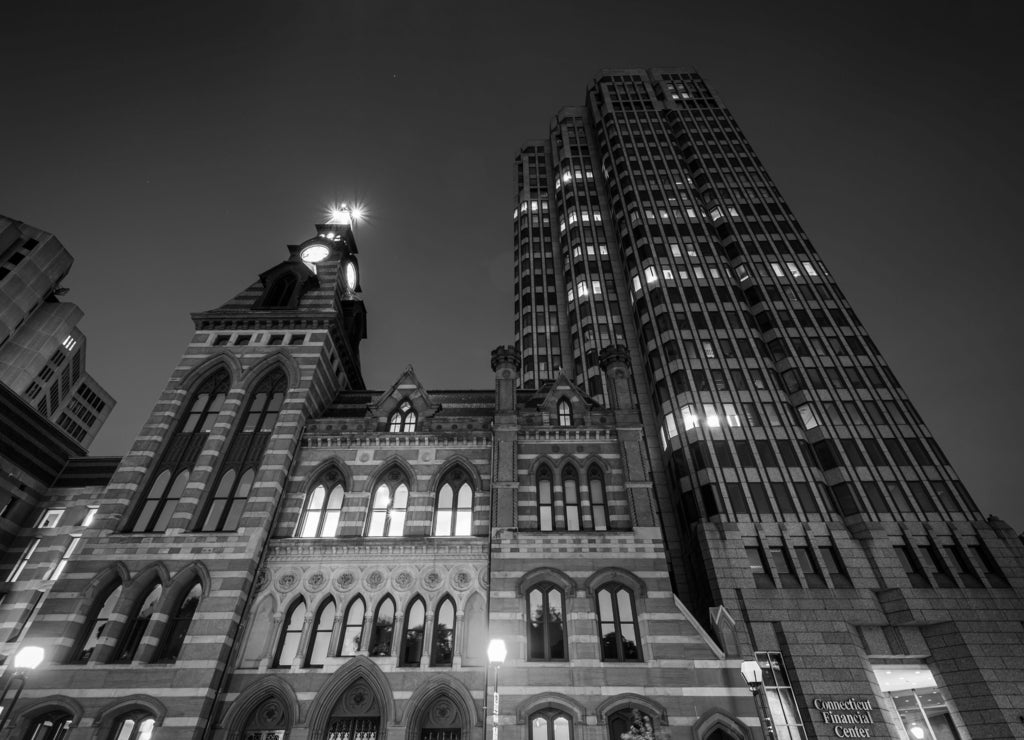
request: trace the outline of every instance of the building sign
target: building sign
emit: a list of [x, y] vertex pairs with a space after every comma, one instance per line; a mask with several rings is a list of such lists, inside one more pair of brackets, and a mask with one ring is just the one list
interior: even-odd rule
[[821, 712], [823, 723], [832, 726], [835, 737], [844, 738], [866, 738], [873, 737], [873, 726], [875, 721], [872, 714], [874, 707], [870, 700], [854, 698], [846, 699], [815, 699], [813, 703], [814, 708]]

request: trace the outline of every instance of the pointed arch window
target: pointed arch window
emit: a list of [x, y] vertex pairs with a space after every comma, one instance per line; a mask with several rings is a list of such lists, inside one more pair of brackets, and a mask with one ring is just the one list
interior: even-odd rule
[[164, 636], [156, 656], [155, 662], [175, 662], [180, 653], [202, 596], [202, 585], [197, 581], [186, 593], [179, 603], [165, 630]]
[[542, 466], [537, 473], [538, 511], [539, 530], [544, 531], [552, 531], [554, 527], [554, 515], [553, 496], [552, 477], [550, 469], [546, 466]]
[[473, 491], [466, 473], [460, 468], [455, 468], [444, 477], [437, 496], [434, 525], [434, 536], [468, 536], [472, 534], [473, 498]]
[[297, 654], [307, 611], [305, 601], [300, 597], [292, 605], [287, 612], [283, 623], [283, 627], [273, 659], [272, 667], [279, 668], [289, 668]]
[[639, 633], [633, 596], [632, 592], [625, 586], [613, 583], [604, 586], [597, 590], [597, 600], [601, 656], [603, 661], [642, 661], [639, 639]]
[[414, 432], [416, 427], [417, 415], [411, 403], [406, 399], [401, 402], [399, 406], [392, 414], [389, 421], [389, 432], [401, 433], [402, 432]]
[[28, 740], [64, 740], [71, 728], [73, 719], [71, 715], [58, 710], [43, 715], [35, 719], [31, 727], [24, 737]]
[[204, 446], [208, 435], [223, 405], [229, 385], [229, 375], [221, 368], [212, 374], [197, 387], [175, 432], [170, 436], [165, 450], [154, 470], [154, 476], [150, 485], [128, 522], [126, 529], [132, 532], [161, 532], [165, 530], [188, 481], [189, 475]]
[[658, 737], [657, 728], [649, 715], [633, 708], [623, 708], [608, 716], [607, 722], [609, 733], [609, 740], [621, 740], [622, 736], [637, 737]]
[[161, 584], [155, 584], [138, 603], [136, 609], [123, 626], [123, 633], [118, 647], [116, 651], [116, 662], [130, 662], [134, 660], [142, 639], [147, 629], [162, 595], [163, 590]]
[[336, 616], [336, 605], [333, 598], [328, 598], [317, 611], [312, 634], [307, 651], [305, 663], [305, 667], [323, 667], [329, 652], [329, 647]]
[[142, 711], [138, 711], [119, 717], [114, 732], [111, 736], [111, 740], [150, 740], [152, 736], [156, 723], [153, 717]]
[[568, 715], [556, 709], [548, 709], [534, 714], [530, 717], [530, 740], [572, 740], [572, 723]]
[[590, 501], [591, 519], [594, 530], [603, 531], [608, 530], [608, 517], [603, 473], [596, 464], [589, 467], [588, 474], [588, 493]]
[[579, 531], [581, 526], [579, 484], [576, 469], [569, 465], [564, 468], [562, 475], [562, 490], [564, 501], [566, 529], [570, 531]]
[[288, 272], [274, 279], [267, 289], [259, 306], [261, 308], [287, 308], [292, 307], [294, 303], [293, 299], [298, 283], [296, 275], [292, 272]]
[[396, 612], [395, 603], [391, 596], [386, 596], [378, 605], [374, 618], [373, 630], [371, 636], [369, 654], [373, 656], [390, 656], [392, 651], [395, 616]]
[[361, 596], [356, 596], [350, 603], [345, 613], [343, 630], [339, 644], [339, 655], [346, 656], [355, 655], [360, 650], [363, 632], [365, 613], [365, 603]]
[[338, 531], [343, 503], [344, 495], [344, 489], [340, 481], [333, 485], [318, 483], [307, 496], [299, 526], [297, 536], [304, 538], [335, 537]]
[[214, 494], [207, 503], [200, 527], [201, 531], [232, 531], [237, 530], [260, 463], [283, 404], [286, 387], [286, 378], [282, 371], [273, 371], [261, 380], [252, 391], [243, 417], [244, 421], [241, 429], [235, 434], [225, 454], [225, 467], [214, 490]]
[[573, 422], [572, 410], [571, 405], [568, 400], [563, 398], [558, 402], [557, 407], [558, 425], [562, 427], [567, 427], [572, 426]]
[[409, 492], [408, 485], [403, 474], [396, 468], [392, 468], [376, 488], [371, 504], [371, 510], [366, 529], [366, 536], [375, 537], [398, 537], [403, 536]]
[[109, 622], [110, 617], [120, 598], [122, 591], [122, 586], [119, 582], [110, 586], [94, 608], [95, 610], [83, 628], [81, 641], [72, 652], [72, 663], [85, 663], [90, 659], [96, 647], [103, 636]]
[[528, 660], [537, 661], [566, 660], [564, 606], [564, 596], [558, 587], [550, 583], [541, 583], [527, 591]]
[[420, 665], [422, 655], [426, 613], [424, 601], [421, 597], [416, 597], [410, 604], [406, 611], [400, 657], [400, 665], [407, 666], [416, 666]]
[[456, 611], [454, 601], [447, 595], [440, 603], [437, 608], [434, 622], [431, 655], [431, 666], [451, 666], [453, 662], [456, 631]]

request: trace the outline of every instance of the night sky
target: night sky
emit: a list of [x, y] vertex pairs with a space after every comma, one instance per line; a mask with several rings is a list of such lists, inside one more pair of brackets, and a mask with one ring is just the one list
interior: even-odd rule
[[84, 308], [89, 370], [119, 403], [91, 451], [97, 455], [124, 455], [150, 411], [193, 330], [188, 314], [223, 303], [287, 254], [284, 245], [307, 239], [331, 202], [362, 200], [372, 215], [357, 231], [370, 332], [362, 351], [367, 385], [384, 389], [411, 362], [427, 387], [491, 387], [489, 351], [512, 340], [512, 162], [520, 144], [545, 135], [558, 107], [583, 104], [586, 85], [601, 67], [695, 67], [730, 108], [817, 248], [982, 509], [1024, 529], [1024, 497], [1017, 467], [1024, 452], [1024, 301], [1019, 288], [1024, 257], [1017, 218], [1024, 207], [1024, 57], [1018, 35], [1024, 19], [1011, 3], [704, 2], [488, 3], [169, 3], [4, 3], [0, 63], [0, 212], [55, 233], [76, 258], [66, 297]]

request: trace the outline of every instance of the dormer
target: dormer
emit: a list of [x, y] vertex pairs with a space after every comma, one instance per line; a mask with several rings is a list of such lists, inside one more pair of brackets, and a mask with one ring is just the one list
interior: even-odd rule
[[433, 401], [416, 376], [415, 372], [410, 364], [390, 389], [376, 398], [367, 408], [367, 416], [376, 419], [377, 430], [399, 433], [407, 433], [423, 429], [424, 420], [431, 418], [441, 409], [440, 404]]

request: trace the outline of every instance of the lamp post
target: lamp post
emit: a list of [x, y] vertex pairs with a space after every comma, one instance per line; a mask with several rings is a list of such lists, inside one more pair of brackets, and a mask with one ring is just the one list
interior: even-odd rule
[[505, 659], [507, 654], [506, 646], [504, 640], [500, 639], [492, 639], [489, 644], [487, 651], [489, 662], [494, 665], [494, 687], [492, 701], [492, 740], [498, 740], [499, 695], [498, 673], [501, 665]]
[[760, 724], [765, 737], [769, 740], [773, 740], [775, 736], [773, 725], [767, 701], [763, 691], [763, 669], [757, 660], [748, 660], [741, 663], [740, 671], [749, 688], [753, 694]]
[[[45, 657], [45, 651], [39, 646], [25, 646], [15, 655], [14, 662], [15, 670], [12, 677], [0, 695], [0, 733], [3, 730], [24, 687], [27, 673], [40, 665]], [[9, 705], [5, 705], [9, 689], [16, 680], [18, 684], [17, 689]]]

